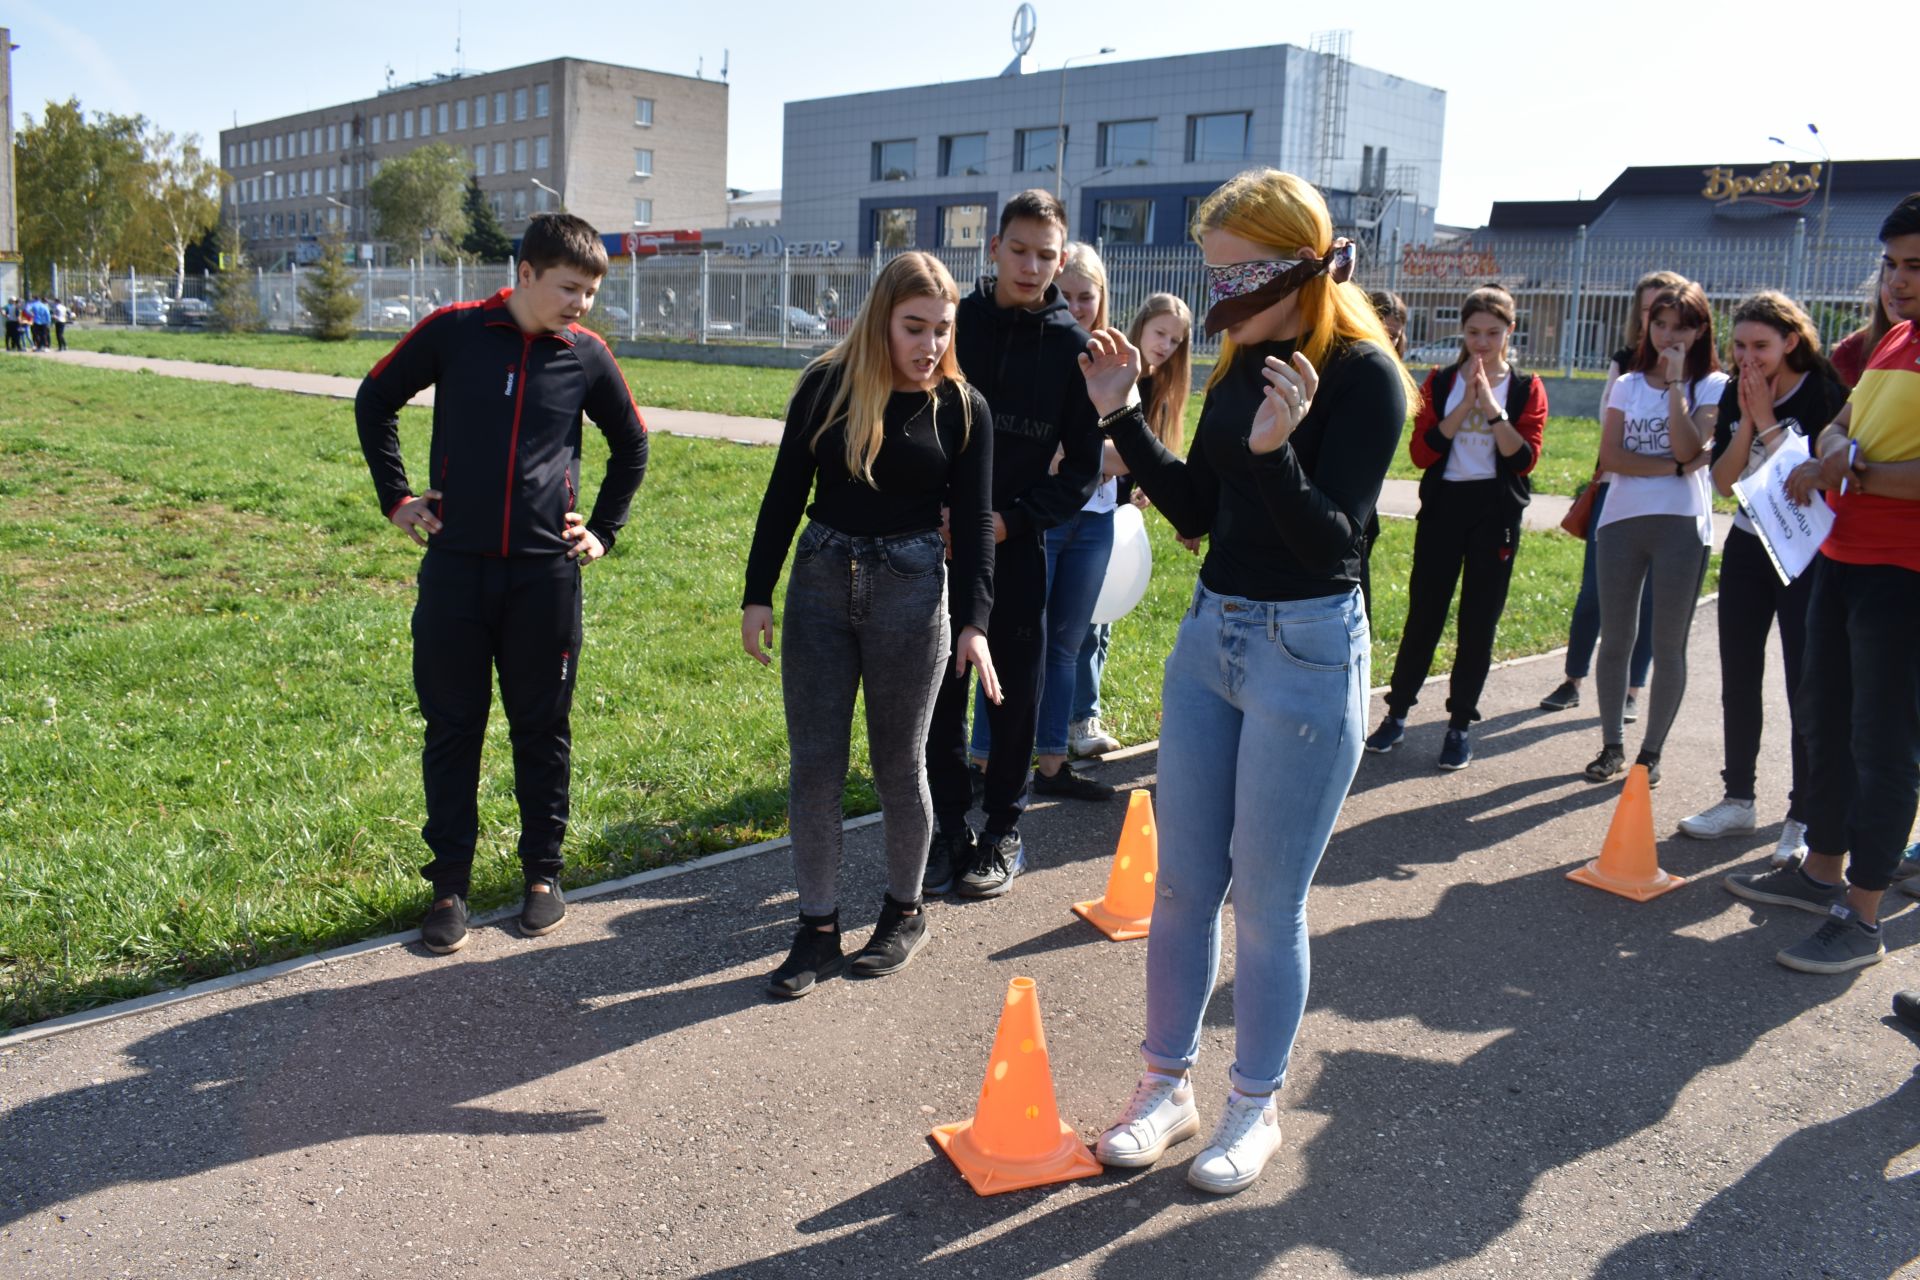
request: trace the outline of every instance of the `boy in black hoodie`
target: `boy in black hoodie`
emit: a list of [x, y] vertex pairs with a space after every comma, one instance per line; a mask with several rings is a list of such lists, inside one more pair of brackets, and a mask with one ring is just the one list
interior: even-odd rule
[[[939, 692], [929, 729], [927, 767], [936, 820], [923, 889], [979, 898], [1003, 895], [1026, 864], [1017, 823], [1026, 806], [1044, 657], [1046, 582], [1044, 532], [1072, 517], [1086, 502], [1100, 478], [1101, 436], [1077, 361], [1089, 341], [1054, 284], [1067, 238], [1065, 207], [1051, 193], [1033, 188], [1009, 199], [988, 249], [994, 268], [958, 306], [955, 329], [956, 356], [969, 383], [986, 397], [994, 420], [993, 494], [996, 552], [993, 608], [988, 624], [1003, 701], [987, 708], [993, 744], [985, 779], [986, 832], [977, 841], [965, 818], [972, 799], [966, 736], [967, 676], [946, 679]], [[1057, 471], [1050, 471], [1057, 450], [1063, 454]]]
[[[480, 301], [442, 307], [423, 320], [367, 375], [355, 403], [360, 441], [386, 518], [428, 549], [418, 572], [418, 599], [412, 621], [415, 684], [426, 727], [423, 767], [427, 818], [422, 834], [435, 859], [423, 869], [435, 896], [421, 931], [428, 950], [444, 954], [465, 946], [470, 872], [478, 831], [477, 798], [481, 752], [496, 667], [510, 734], [521, 823], [519, 851], [527, 888], [519, 925], [534, 937], [558, 928], [567, 912], [560, 889], [561, 846], [569, 814], [570, 711], [582, 636], [581, 568], [610, 551], [646, 469], [646, 427], [607, 344], [581, 323], [609, 266], [604, 246], [591, 225], [569, 214], [535, 216], [521, 244], [516, 287]], [[415, 497], [401, 459], [397, 427], [400, 408], [427, 385], [436, 387], [427, 489]], [[579, 513], [582, 411], [608, 438], [612, 456], [590, 516]]]

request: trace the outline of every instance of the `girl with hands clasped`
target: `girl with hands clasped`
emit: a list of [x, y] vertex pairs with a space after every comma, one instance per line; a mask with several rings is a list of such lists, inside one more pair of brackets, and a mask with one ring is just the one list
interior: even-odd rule
[[1513, 298], [1503, 289], [1490, 285], [1471, 292], [1461, 306], [1462, 347], [1456, 364], [1431, 371], [1422, 386], [1410, 446], [1412, 461], [1423, 470], [1406, 621], [1381, 724], [1364, 744], [1370, 753], [1390, 752], [1403, 739], [1405, 719], [1427, 677], [1458, 582], [1460, 589], [1457, 651], [1448, 689], [1449, 725], [1437, 763], [1442, 770], [1460, 770], [1471, 762], [1469, 726], [1479, 718], [1478, 701], [1490, 668], [1497, 626], [1504, 609], [1525, 510], [1531, 495], [1529, 475], [1539, 458], [1548, 403], [1541, 380], [1510, 366], [1509, 349], [1518, 316]]
[[[1811, 574], [1783, 585], [1748, 517], [1737, 512], [1722, 551], [1718, 603], [1724, 742], [1724, 800], [1678, 823], [1682, 834], [1703, 839], [1751, 833], [1756, 827], [1756, 765], [1764, 723], [1762, 693], [1768, 635], [1777, 620], [1791, 716], [1800, 679]], [[1738, 370], [1733, 397], [1723, 395], [1713, 443], [1712, 483], [1718, 494], [1732, 496], [1734, 483], [1757, 472], [1786, 441], [1817, 436], [1844, 404], [1848, 393], [1822, 352], [1818, 336], [1807, 314], [1786, 296], [1768, 290], [1741, 300], [1732, 314], [1732, 353]], [[1808, 776], [1804, 736], [1795, 723], [1790, 729], [1792, 784], [1782, 831], [1771, 859], [1776, 867], [1798, 860], [1805, 852]]]
[[1598, 667], [1603, 750], [1584, 770], [1590, 781], [1607, 781], [1624, 773], [1624, 712], [1628, 663], [1638, 630], [1642, 586], [1651, 580], [1653, 597], [1654, 669], [1645, 736], [1636, 763], [1647, 766], [1650, 784], [1658, 786], [1660, 754], [1686, 688], [1686, 645], [1712, 542], [1712, 511], [1706, 468], [1726, 375], [1719, 371], [1711, 310], [1699, 285], [1689, 283], [1660, 291], [1650, 303], [1648, 323], [1629, 370], [1612, 385], [1603, 418], [1600, 464], [1610, 475], [1610, 491], [1598, 524], [1596, 569], [1601, 611], [1601, 635]]
[[[880, 977], [904, 968], [928, 938], [920, 893], [934, 815], [924, 766], [928, 724], [949, 651], [949, 591], [961, 635], [953, 649], [956, 678], [971, 664], [993, 702], [1001, 697], [986, 639], [994, 553], [991, 489], [992, 425], [986, 402], [961, 377], [951, 345], [958, 290], [944, 266], [930, 254], [909, 252], [885, 265], [846, 340], [813, 362], [799, 380], [757, 522], [747, 565], [741, 631], [746, 654], [767, 665], [774, 638], [772, 591], [803, 508], [810, 519], [796, 546], [786, 599], [786, 639], [780, 671], [791, 753], [789, 814], [801, 922], [789, 955], [768, 979], [771, 994], [798, 998], [844, 967], [837, 910], [844, 791], [855, 693], [864, 685], [871, 766], [884, 817], [888, 886], [874, 933], [849, 966], [856, 976]], [[942, 507], [948, 509], [952, 572], [942, 534]]]
[[1221, 909], [1230, 883], [1236, 903], [1233, 1085], [1211, 1140], [1189, 1168], [1188, 1181], [1201, 1190], [1227, 1194], [1253, 1184], [1280, 1143], [1276, 1101], [1305, 1004], [1308, 967], [1306, 893], [1357, 768], [1368, 687], [1370, 637], [1358, 587], [1364, 533], [1398, 440], [1413, 387], [1365, 293], [1346, 282], [1351, 250], [1335, 242], [1326, 205], [1311, 183], [1267, 169], [1239, 175], [1204, 200], [1194, 220], [1208, 275], [1207, 332], [1227, 331], [1191, 450], [1183, 461], [1151, 432], [1136, 394], [1141, 354], [1114, 330], [1096, 334], [1081, 362], [1089, 396], [1136, 483], [1181, 535], [1210, 535], [1196, 588], [1165, 667], [1158, 795], [1160, 846], [1154, 926], [1148, 941], [1144, 1073], [1120, 1116], [1095, 1145], [1103, 1163], [1143, 1167], [1200, 1130], [1190, 1072], [1220, 957]]

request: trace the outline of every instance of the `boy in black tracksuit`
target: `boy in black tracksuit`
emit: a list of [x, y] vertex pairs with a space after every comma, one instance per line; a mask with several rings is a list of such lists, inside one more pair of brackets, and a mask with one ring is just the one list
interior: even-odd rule
[[[368, 374], [356, 399], [356, 424], [383, 513], [428, 550], [421, 564], [413, 622], [415, 684], [426, 726], [423, 766], [427, 820], [421, 832], [435, 859], [422, 870], [435, 892], [422, 932], [428, 949], [443, 954], [465, 946], [470, 871], [478, 833], [477, 796], [481, 751], [496, 667], [510, 731], [521, 826], [519, 852], [528, 888], [519, 923], [529, 937], [548, 933], [564, 920], [561, 846], [569, 814], [570, 710], [582, 639], [580, 568], [610, 551], [645, 471], [646, 432], [623, 376], [603, 340], [579, 324], [608, 266], [598, 232], [571, 214], [534, 217], [522, 242], [517, 286], [482, 301], [445, 306], [422, 321]], [[401, 461], [397, 428], [399, 408], [428, 385], [435, 387], [428, 488], [416, 498]], [[583, 410], [606, 436], [612, 449], [606, 476], [589, 517], [578, 513]]]
[[[968, 382], [985, 396], [994, 419], [993, 504], [997, 540], [992, 611], [988, 625], [1003, 701], [987, 709], [993, 743], [985, 779], [986, 832], [978, 844], [965, 819], [972, 800], [966, 734], [969, 677], [947, 678], [940, 686], [929, 729], [927, 767], [936, 820], [924, 886], [932, 894], [954, 887], [965, 897], [993, 897], [1005, 893], [1026, 863], [1017, 825], [1026, 805], [1045, 648], [1044, 612], [1047, 592], [1044, 532], [1070, 518], [1084, 505], [1100, 478], [1101, 440], [1077, 361], [1088, 342], [1053, 283], [1067, 236], [1064, 209], [1049, 192], [1033, 190], [1014, 195], [1002, 212], [999, 231], [989, 246], [997, 274], [985, 278], [958, 306], [955, 323], [956, 356]], [[1057, 450], [1064, 452], [1057, 472], [1049, 474]]]

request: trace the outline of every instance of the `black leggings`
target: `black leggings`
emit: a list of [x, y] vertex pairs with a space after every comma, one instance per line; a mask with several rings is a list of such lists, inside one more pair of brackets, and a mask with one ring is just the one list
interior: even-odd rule
[[[1804, 572], [1792, 584], [1782, 584], [1758, 537], [1737, 527], [1730, 531], [1723, 549], [1719, 586], [1718, 612], [1725, 764], [1722, 774], [1727, 797], [1752, 801], [1755, 797], [1756, 763], [1764, 730], [1763, 689], [1768, 634], [1778, 620], [1790, 712], [1800, 683], [1812, 573]], [[1790, 720], [1792, 788], [1789, 794], [1788, 817], [1805, 821], [1800, 805], [1807, 779], [1805, 738], [1794, 715]]]
[[1409, 585], [1408, 612], [1386, 702], [1388, 714], [1401, 718], [1416, 704], [1446, 622], [1457, 582], [1461, 585], [1456, 648], [1447, 703], [1451, 728], [1463, 729], [1480, 718], [1478, 704], [1490, 667], [1498, 622], [1504, 610], [1520, 534], [1520, 512], [1503, 510], [1473, 510], [1448, 506], [1422, 510], [1417, 526]]

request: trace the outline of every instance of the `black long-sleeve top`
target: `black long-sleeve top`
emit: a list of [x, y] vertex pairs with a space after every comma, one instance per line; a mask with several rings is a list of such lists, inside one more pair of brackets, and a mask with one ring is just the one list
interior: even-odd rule
[[[830, 366], [816, 368], [805, 374], [789, 405], [782, 438], [758, 516], [747, 563], [743, 605], [771, 605], [775, 586], [802, 514], [849, 536], [882, 537], [938, 530], [943, 506], [949, 508], [952, 560], [949, 596], [956, 625], [985, 631], [992, 604], [994, 549], [991, 497], [994, 434], [992, 416], [983, 396], [967, 384], [944, 383], [936, 393], [895, 392], [884, 410], [882, 444], [873, 462], [873, 486], [848, 471], [844, 418], [813, 439], [829, 407], [839, 372]], [[962, 396], [970, 403], [970, 427], [962, 414]]]
[[429, 541], [438, 550], [490, 556], [563, 555], [574, 545], [563, 536], [565, 515], [579, 506], [583, 412], [608, 439], [610, 454], [605, 478], [584, 524], [610, 552], [646, 470], [648, 451], [644, 424], [614, 356], [596, 333], [576, 323], [559, 332], [524, 333], [512, 317], [506, 288], [485, 300], [444, 306], [420, 322], [364, 379], [355, 401], [356, 425], [382, 512], [388, 516], [414, 493], [400, 455], [397, 414], [413, 395], [430, 385], [436, 387], [426, 485], [442, 494], [434, 509], [443, 526]]
[[1267, 455], [1252, 455], [1246, 443], [1266, 383], [1260, 372], [1267, 355], [1287, 360], [1298, 344], [1289, 341], [1244, 347], [1207, 396], [1189, 457], [1184, 462], [1154, 439], [1137, 407], [1110, 425], [1110, 434], [1136, 482], [1183, 536], [1211, 535], [1200, 579], [1211, 592], [1260, 600], [1307, 599], [1345, 592], [1360, 581], [1363, 539], [1407, 417], [1406, 394], [1394, 357], [1367, 342], [1338, 347], [1319, 372], [1320, 384], [1308, 413], [1284, 445]]

